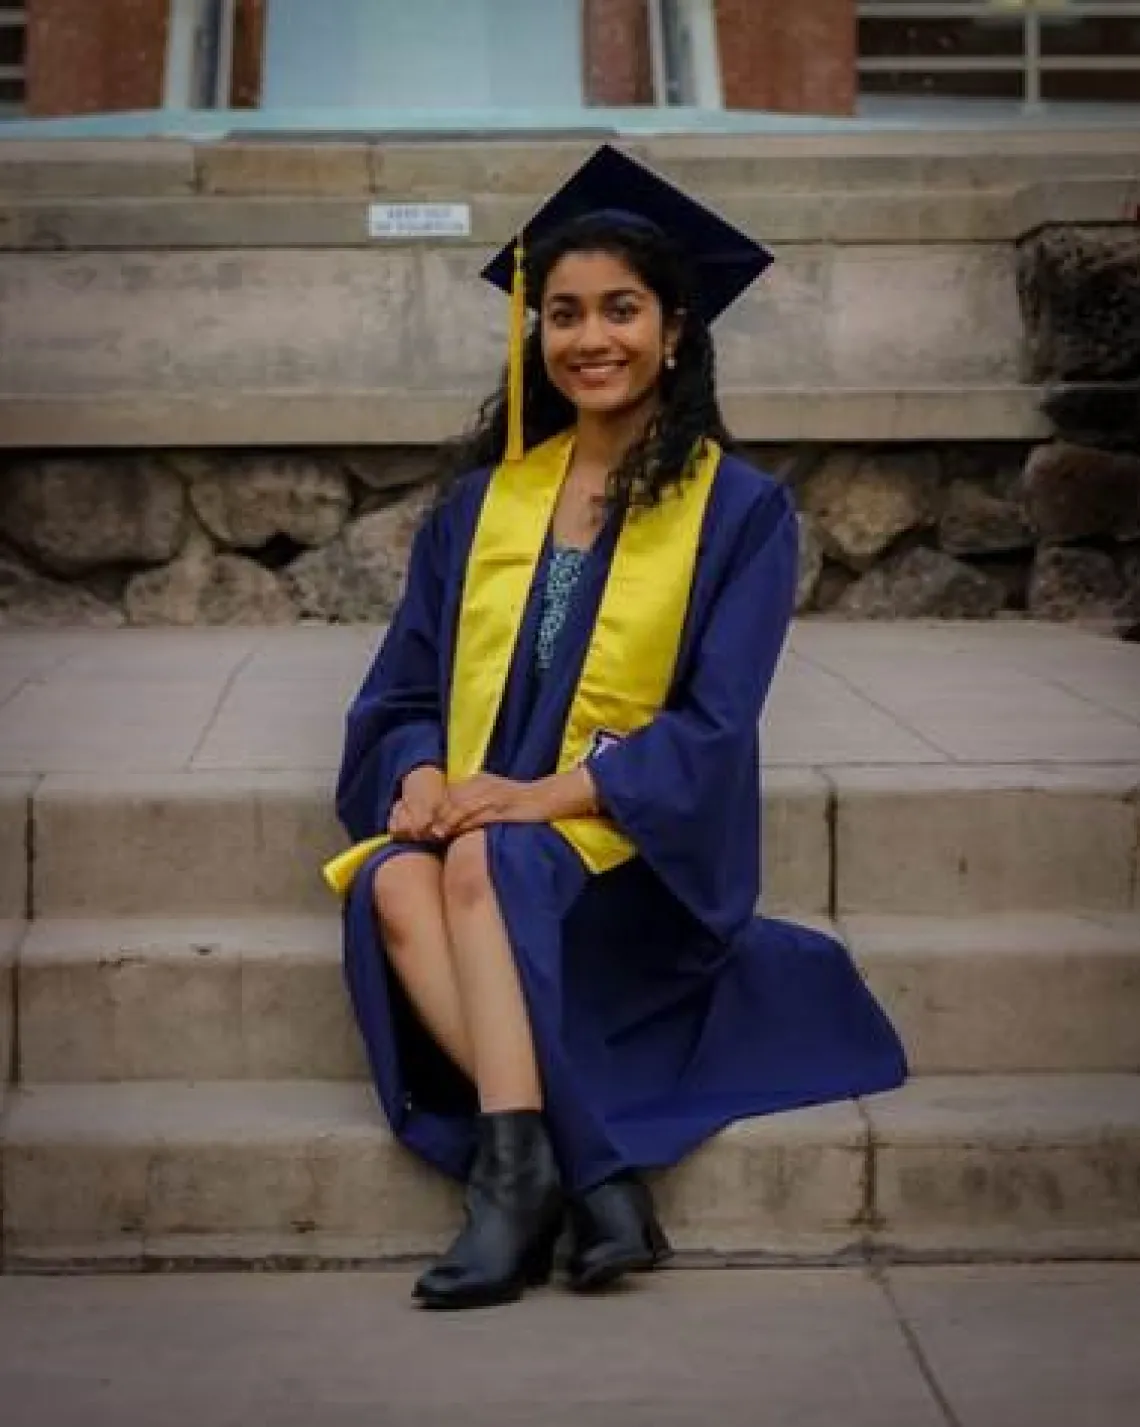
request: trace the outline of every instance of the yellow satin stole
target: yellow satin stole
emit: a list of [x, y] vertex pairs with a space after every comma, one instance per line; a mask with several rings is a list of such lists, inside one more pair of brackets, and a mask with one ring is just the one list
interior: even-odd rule
[[[621, 738], [647, 725], [662, 708], [671, 685], [691, 589], [703, 519], [721, 454], [718, 445], [707, 440], [693, 476], [654, 507], [634, 510], [624, 519], [565, 729], [556, 771], [569, 771], [588, 757], [597, 736]], [[467, 562], [458, 630], [447, 726], [447, 779], [456, 782], [480, 772], [494, 729], [531, 586], [572, 451], [572, 438], [567, 432], [530, 451], [522, 461], [501, 464], [489, 482]], [[563, 820], [554, 825], [594, 874], [610, 870], [635, 855], [633, 844], [604, 816]], [[326, 864], [322, 873], [332, 889], [343, 896], [362, 865], [391, 839], [386, 833], [360, 842]]]

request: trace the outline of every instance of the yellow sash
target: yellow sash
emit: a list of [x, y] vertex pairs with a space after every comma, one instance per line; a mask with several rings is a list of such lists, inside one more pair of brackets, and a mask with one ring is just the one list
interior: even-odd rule
[[[583, 762], [598, 737], [621, 738], [647, 725], [662, 708], [671, 684], [691, 588], [703, 517], [721, 454], [714, 442], [707, 442], [693, 478], [652, 507], [635, 511], [623, 523], [579, 680], [567, 718], [556, 771], [567, 771]], [[524, 461], [500, 465], [488, 485], [467, 564], [459, 622], [447, 728], [447, 779], [456, 782], [480, 772], [494, 728], [534, 575], [571, 454], [572, 438], [566, 433], [529, 452]], [[636, 849], [609, 819], [586, 816], [554, 824], [593, 873], [608, 871], [633, 856]], [[324, 866], [324, 878], [335, 891], [344, 895], [362, 865], [391, 839], [386, 834], [358, 843]]]

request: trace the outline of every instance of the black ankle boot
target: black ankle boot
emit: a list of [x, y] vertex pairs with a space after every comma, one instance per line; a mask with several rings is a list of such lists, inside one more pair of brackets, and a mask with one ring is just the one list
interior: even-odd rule
[[585, 1292], [612, 1284], [627, 1272], [648, 1270], [669, 1259], [673, 1251], [657, 1219], [648, 1187], [635, 1174], [616, 1176], [569, 1200], [571, 1247], [568, 1269], [570, 1286], [576, 1291]]
[[466, 1225], [448, 1252], [419, 1278], [413, 1293], [428, 1309], [460, 1309], [494, 1305], [517, 1299], [526, 1287], [544, 1283], [550, 1276], [555, 1244], [562, 1224], [563, 1202], [558, 1171], [540, 1112], [516, 1111], [479, 1115], [476, 1152], [466, 1191]]

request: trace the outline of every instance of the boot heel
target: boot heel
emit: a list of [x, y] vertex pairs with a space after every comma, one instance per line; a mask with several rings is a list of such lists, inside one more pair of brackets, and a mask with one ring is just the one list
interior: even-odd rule
[[653, 1257], [654, 1265], [660, 1264], [669, 1260], [675, 1255], [672, 1246], [658, 1222], [653, 1218], [648, 1227], [648, 1237], [649, 1247]]
[[561, 1227], [559, 1223], [548, 1236], [537, 1243], [528, 1257], [524, 1270], [524, 1282], [527, 1287], [539, 1287], [545, 1285], [552, 1277], [556, 1247]]

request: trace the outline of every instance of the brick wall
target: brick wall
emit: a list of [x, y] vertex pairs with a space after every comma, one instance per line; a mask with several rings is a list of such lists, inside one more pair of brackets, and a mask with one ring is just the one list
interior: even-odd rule
[[731, 108], [842, 115], [853, 112], [857, 92], [856, 63], [857, 29], [855, 0], [716, 0], [725, 104]]
[[36, 117], [158, 107], [161, 103], [165, 57], [167, 0], [42, 0], [28, 0], [26, 46], [27, 112]]
[[256, 108], [260, 104], [265, 16], [265, 0], [239, 0], [236, 16], [234, 44], [232, 87], [232, 103], [239, 108]]
[[[27, 75], [27, 113], [37, 117], [157, 108], [162, 105], [166, 51], [168, 0], [28, 0], [26, 55]], [[232, 98], [236, 107], [256, 107], [260, 94], [265, 0], [239, 0], [236, 22]]]
[[587, 103], [596, 105], [625, 106], [651, 103], [652, 91], [647, 0], [584, 0], [583, 9], [585, 70], [584, 85]]
[[[852, 113], [856, 96], [856, 0], [715, 0], [726, 105], [730, 108], [835, 114]], [[589, 103], [611, 105], [645, 104], [651, 101], [652, 87], [647, 0], [584, 0], [586, 74], [584, 83]]]

